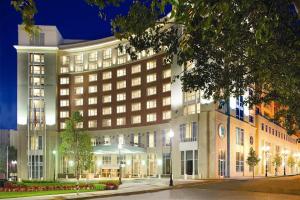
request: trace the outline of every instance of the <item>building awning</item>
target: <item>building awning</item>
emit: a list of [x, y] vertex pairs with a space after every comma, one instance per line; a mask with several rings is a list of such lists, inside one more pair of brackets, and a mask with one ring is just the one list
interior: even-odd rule
[[[93, 153], [97, 155], [110, 154], [119, 154], [118, 144], [103, 144], [95, 146], [94, 145], [93, 152]], [[124, 144], [120, 150], [120, 153], [123, 154], [137, 154], [146, 153], [146, 152], [145, 148], [140, 147], [136, 146], [133, 146]]]

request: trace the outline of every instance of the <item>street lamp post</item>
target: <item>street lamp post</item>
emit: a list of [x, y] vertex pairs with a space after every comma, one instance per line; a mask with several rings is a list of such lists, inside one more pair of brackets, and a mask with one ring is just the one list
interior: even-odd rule
[[173, 130], [171, 128], [169, 133], [170, 141], [170, 177], [169, 186], [173, 186], [174, 184], [173, 185], [173, 180], [172, 165], [172, 145], [174, 134]]
[[54, 163], [54, 172], [53, 179], [55, 183], [56, 180], [56, 152], [57, 154], [56, 150], [54, 150], [52, 151]]
[[265, 166], [265, 177], [269, 176], [268, 175], [268, 158], [269, 154], [270, 146], [264, 146], [263, 150], [265, 153], [265, 157], [266, 161]]
[[121, 175], [122, 166], [120, 165], [122, 165], [121, 162], [121, 154], [122, 144], [118, 144], [119, 156], [119, 184], [122, 184]]
[[288, 154], [289, 153], [288, 150], [284, 149], [282, 153], [284, 158], [284, 176], [286, 176], [286, 157]]

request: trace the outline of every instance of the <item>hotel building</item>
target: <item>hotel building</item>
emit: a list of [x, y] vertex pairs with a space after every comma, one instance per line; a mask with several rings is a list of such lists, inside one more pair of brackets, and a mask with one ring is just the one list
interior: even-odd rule
[[[274, 175], [274, 166], [272, 166], [272, 156], [283, 151], [299, 160], [299, 147], [296, 136], [288, 136], [283, 128], [268, 119], [274, 115], [275, 105], [262, 106], [251, 109], [242, 103], [244, 97], [230, 98], [230, 102], [222, 106], [202, 97], [201, 91], [184, 93], [179, 79], [172, 83], [172, 78], [182, 71], [182, 67], [174, 63], [164, 63], [164, 53], [144, 52], [140, 53], [137, 60], [131, 60], [129, 56], [118, 50], [119, 41], [112, 37], [91, 41], [64, 40], [55, 26], [40, 26], [40, 33], [30, 38], [19, 25], [18, 45], [16, 45], [18, 65], [18, 176], [23, 179], [52, 179], [55, 167], [58, 178], [71, 177], [74, 170], [74, 161], [65, 159], [58, 154], [52, 154], [53, 150], [59, 150], [59, 135], [66, 127], [66, 121], [74, 111], [79, 111], [85, 120], [78, 126], [88, 132], [92, 139], [94, 158], [94, 167], [82, 175], [96, 177], [117, 177], [119, 172], [119, 164], [122, 160], [122, 177], [161, 177], [170, 175], [171, 165], [174, 178], [215, 178], [249, 176], [253, 173], [246, 163], [250, 147], [254, 148], [262, 160], [255, 169], [255, 174], [260, 176], [264, 175], [267, 162], [269, 175]], [[287, 167], [287, 174], [295, 173], [299, 168], [295, 166], [293, 170]], [[174, 137], [170, 138], [170, 132], [174, 133]], [[250, 89], [245, 95], [251, 95]], [[120, 143], [122, 148], [118, 149]]]

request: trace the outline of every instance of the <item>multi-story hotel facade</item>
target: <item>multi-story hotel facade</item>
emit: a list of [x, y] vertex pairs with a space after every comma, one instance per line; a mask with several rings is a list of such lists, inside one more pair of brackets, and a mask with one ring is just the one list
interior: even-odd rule
[[[18, 63], [18, 177], [24, 179], [50, 179], [54, 177], [70, 177], [74, 171], [74, 161], [65, 159], [52, 151], [58, 152], [61, 131], [65, 129], [66, 121], [74, 111], [79, 111], [85, 120], [78, 126], [88, 132], [92, 139], [94, 158], [94, 168], [82, 174], [83, 176], [98, 177], [118, 177], [120, 160], [122, 164], [122, 177], [158, 177], [169, 176], [172, 169], [174, 178], [216, 178], [242, 176], [251, 176], [252, 172], [246, 162], [250, 147], [254, 148], [261, 160], [255, 171], [256, 175], [265, 175], [266, 167], [269, 174], [274, 175], [274, 167], [272, 163], [272, 156], [285, 152], [285, 157], [291, 155], [300, 160], [297, 137], [287, 135], [285, 130], [271, 121], [267, 116], [272, 117], [275, 106], [270, 104], [269, 111], [262, 106], [252, 109], [243, 104], [243, 97], [230, 98], [230, 102], [222, 106], [210, 100], [202, 98], [201, 91], [191, 92], [183, 92], [180, 80], [171, 81], [184, 69], [175, 63], [164, 63], [164, 53], [144, 52], [140, 53], [137, 60], [131, 60], [128, 55], [118, 50], [118, 45], [123, 43], [112, 37], [91, 41], [64, 40], [55, 26], [39, 26], [41, 32], [30, 39], [23, 29], [19, 26], [19, 42], [16, 46]], [[297, 172], [299, 168], [295, 165], [293, 169], [286, 167], [288, 175]], [[245, 95], [251, 95], [250, 89]], [[282, 173], [282, 166], [278, 173]]]

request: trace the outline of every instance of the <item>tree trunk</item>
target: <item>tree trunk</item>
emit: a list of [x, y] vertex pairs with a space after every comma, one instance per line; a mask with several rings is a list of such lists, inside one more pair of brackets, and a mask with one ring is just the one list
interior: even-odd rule
[[254, 166], [252, 170], [253, 170], [253, 180], [254, 178], [255, 172], [254, 171]]

